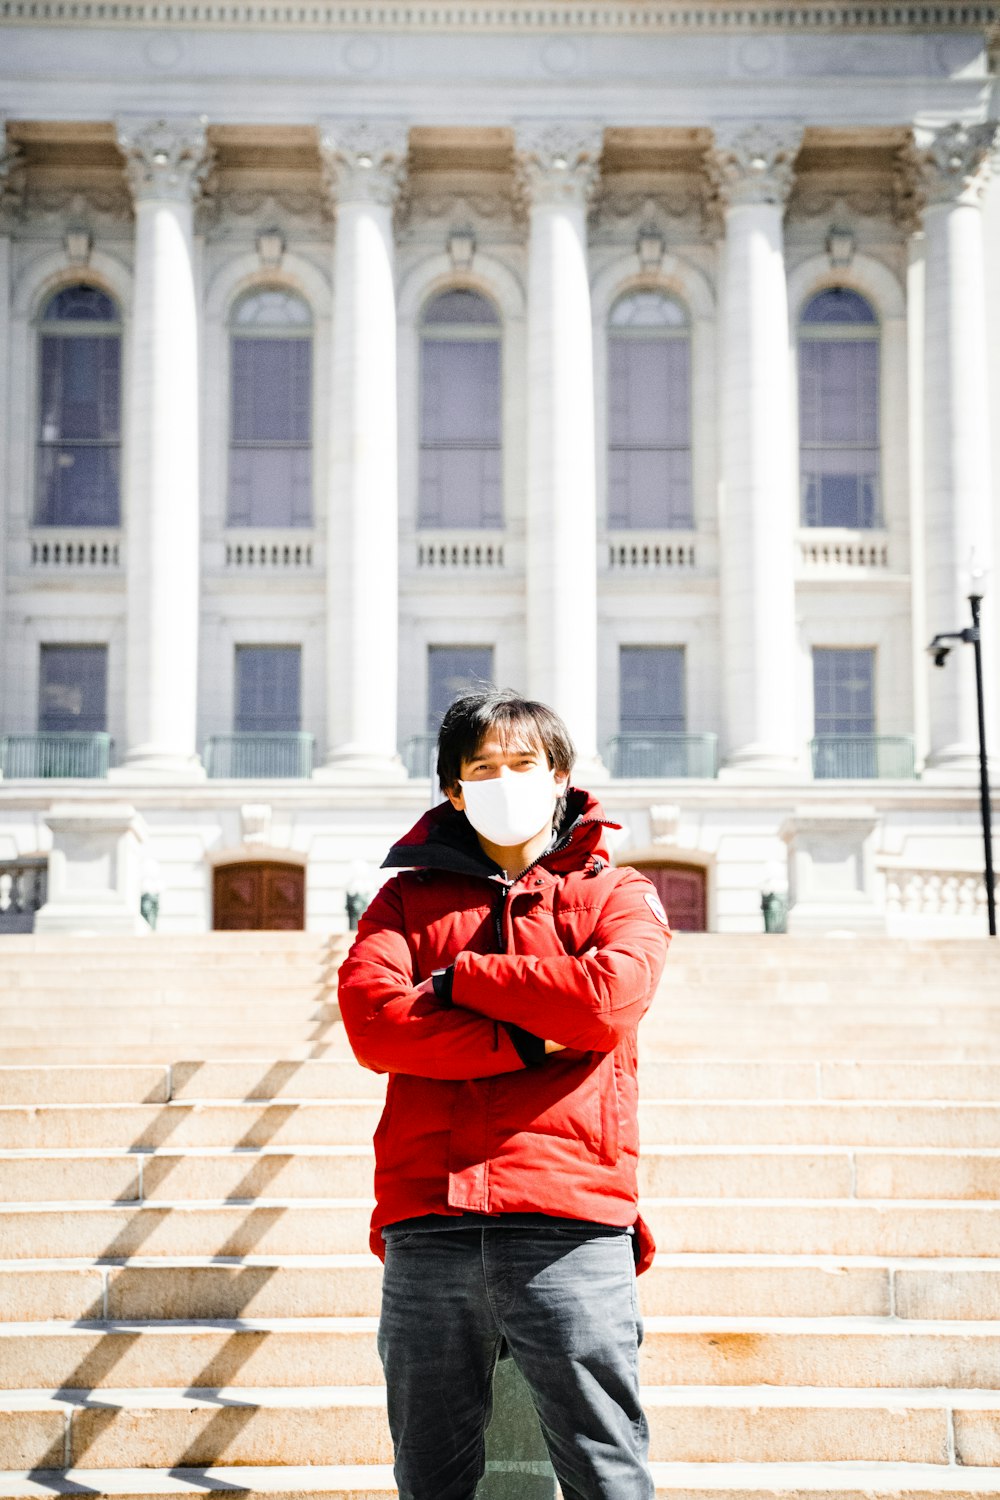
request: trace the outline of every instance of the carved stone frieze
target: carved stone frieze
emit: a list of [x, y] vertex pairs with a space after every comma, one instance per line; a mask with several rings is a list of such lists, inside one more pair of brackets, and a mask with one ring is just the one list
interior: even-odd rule
[[651, 192], [621, 193], [611, 188], [599, 192], [591, 211], [591, 237], [596, 243], [607, 242], [636, 241], [642, 236], [653, 235], [667, 242], [676, 241], [681, 225], [685, 239], [700, 233], [704, 227], [709, 195], [707, 181], [701, 179]]
[[752, 122], [725, 122], [716, 126], [712, 145], [705, 154], [706, 170], [717, 199], [724, 208], [747, 204], [785, 205], [793, 185], [794, 163], [804, 132], [803, 124], [793, 121], [756, 121]]
[[163, 199], [194, 203], [200, 196], [205, 179], [212, 167], [213, 153], [208, 144], [204, 121], [199, 117], [158, 118], [123, 116], [117, 122], [118, 145], [125, 157], [128, 182], [135, 200]]
[[251, 190], [219, 187], [204, 197], [200, 206], [199, 224], [213, 241], [252, 236], [271, 230], [281, 231], [288, 240], [310, 235], [328, 237], [331, 207], [328, 195], [316, 189]]
[[508, 184], [498, 185], [496, 192], [423, 192], [415, 183], [407, 182], [401, 193], [397, 216], [399, 227], [418, 235], [423, 227], [439, 239], [443, 228], [455, 225], [470, 225], [480, 229], [484, 226], [507, 227], [518, 218], [518, 203]]
[[901, 169], [910, 173], [914, 203], [921, 210], [929, 205], [947, 203], [979, 205], [991, 174], [991, 160], [1000, 143], [1000, 124], [994, 120], [976, 124], [953, 122], [938, 128], [916, 126], [912, 141], [901, 151]]
[[124, 183], [98, 184], [76, 184], [72, 186], [40, 185], [29, 180], [24, 195], [24, 217], [30, 221], [33, 229], [48, 230], [61, 236], [68, 228], [85, 229], [95, 237], [113, 232], [131, 224], [132, 208], [130, 196]]
[[325, 121], [320, 130], [320, 149], [328, 191], [333, 202], [365, 201], [392, 207], [397, 203], [404, 177], [408, 150], [408, 126], [404, 120]]
[[525, 206], [546, 203], [573, 203], [588, 206], [597, 187], [600, 155], [603, 147], [603, 126], [593, 121], [545, 121], [519, 124], [516, 137], [516, 172], [517, 190]]

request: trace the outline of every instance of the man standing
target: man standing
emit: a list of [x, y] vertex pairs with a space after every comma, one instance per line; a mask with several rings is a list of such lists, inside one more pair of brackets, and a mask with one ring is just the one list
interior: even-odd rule
[[671, 933], [654, 887], [639, 871], [609, 866], [600, 807], [588, 793], [568, 785], [575, 753], [565, 727], [549, 707], [492, 688], [457, 699], [444, 718], [438, 741], [438, 778], [448, 800], [425, 815], [383, 862], [404, 872], [387, 881], [361, 919], [358, 937], [339, 973], [339, 1001], [345, 1029], [359, 1062], [389, 1076], [385, 1108], [377, 1128], [372, 1248], [385, 1262], [378, 1346], [385, 1373], [400, 1500], [472, 1500], [484, 1466], [496, 1360], [509, 1353], [527, 1383], [565, 1500], [653, 1500], [647, 1425], [639, 1395], [638, 1348], [642, 1335], [634, 1277], [651, 1263], [655, 1245], [637, 1209], [637, 1025], [656, 992]]

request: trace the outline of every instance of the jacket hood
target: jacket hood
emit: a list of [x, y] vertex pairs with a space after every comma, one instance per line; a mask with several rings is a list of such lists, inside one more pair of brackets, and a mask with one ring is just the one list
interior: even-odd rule
[[[464, 813], [456, 809], [446, 800], [425, 813], [403, 838], [393, 845], [381, 868], [411, 868], [434, 869], [487, 878], [505, 874], [484, 852], [476, 834]], [[605, 818], [600, 803], [586, 790], [570, 786], [566, 794], [566, 809], [558, 828], [555, 843], [537, 862], [555, 873], [583, 867], [590, 860], [611, 861], [604, 830], [620, 828], [619, 824]]]

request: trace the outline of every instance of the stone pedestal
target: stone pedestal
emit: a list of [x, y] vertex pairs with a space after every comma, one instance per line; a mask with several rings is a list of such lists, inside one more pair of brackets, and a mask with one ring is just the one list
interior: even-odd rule
[[145, 825], [133, 806], [123, 803], [102, 804], [68, 802], [55, 804], [46, 819], [54, 839], [49, 861], [48, 898], [35, 917], [35, 933], [96, 934], [147, 934], [150, 929], [140, 912], [143, 843], [146, 837]]
[[790, 935], [839, 933], [871, 934], [885, 932], [885, 917], [875, 900], [874, 834], [879, 820], [875, 808], [864, 804], [838, 807], [799, 806], [778, 830], [789, 851], [789, 907], [786, 929]]

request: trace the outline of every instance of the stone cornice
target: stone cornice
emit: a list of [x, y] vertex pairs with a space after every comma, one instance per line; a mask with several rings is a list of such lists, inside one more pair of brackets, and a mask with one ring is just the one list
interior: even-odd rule
[[916, 210], [939, 203], [979, 204], [991, 174], [991, 159], [1000, 144], [1000, 125], [995, 120], [972, 125], [953, 122], [937, 128], [918, 126], [913, 130], [913, 143], [902, 152], [904, 174], [909, 171]]
[[532, 0], [503, 0], [497, 4], [424, 0], [396, 3], [356, 3], [352, 0], [185, 0], [21, 0], [0, 0], [0, 24], [66, 27], [121, 27], [351, 31], [420, 31], [601, 33], [756, 32], [917, 32], [959, 29], [966, 32], [1000, 24], [1000, 4], [945, 0], [905, 0], [901, 3], [758, 3], [710, 5], [615, 0], [572, 7], [554, 3], [532, 4]]
[[515, 155], [518, 190], [523, 203], [528, 206], [545, 203], [571, 203], [587, 207], [598, 182], [598, 164], [603, 144], [603, 127], [595, 122], [557, 121], [524, 122], [517, 127]]
[[364, 201], [392, 207], [396, 204], [403, 183], [408, 147], [408, 128], [403, 120], [327, 121], [321, 124], [319, 141], [327, 187], [333, 202]]
[[20, 201], [22, 153], [18, 146], [7, 141], [5, 121], [0, 116], [0, 209], [12, 209]]
[[212, 166], [212, 152], [208, 146], [204, 122], [195, 117], [175, 118], [124, 116], [117, 121], [118, 145], [125, 157], [129, 185], [136, 202], [146, 199], [171, 200], [193, 203], [198, 199], [204, 180]]
[[728, 122], [717, 127], [713, 144], [706, 153], [705, 161], [710, 180], [723, 206], [728, 207], [745, 204], [785, 204], [792, 186], [794, 160], [802, 141], [804, 129], [801, 123], [792, 121]]

